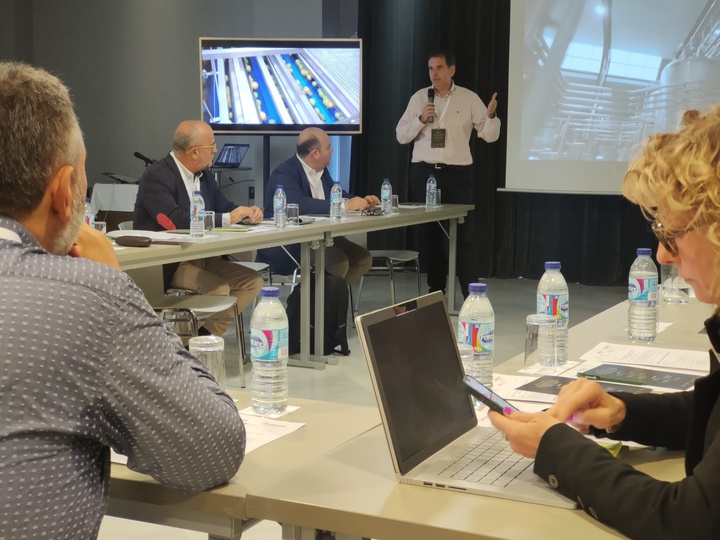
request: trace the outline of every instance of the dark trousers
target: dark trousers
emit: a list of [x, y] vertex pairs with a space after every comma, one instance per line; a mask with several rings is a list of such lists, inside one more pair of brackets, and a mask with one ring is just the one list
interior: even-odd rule
[[[472, 166], [435, 168], [433, 164], [419, 163], [411, 163], [409, 182], [410, 201], [424, 202], [426, 184], [429, 174], [434, 174], [441, 193], [441, 203], [473, 204]], [[445, 290], [447, 283], [448, 255], [448, 239], [437, 222], [422, 225], [421, 259], [425, 261], [427, 272], [427, 283], [431, 292], [437, 290]], [[469, 283], [477, 282], [479, 275], [479, 261], [478, 257], [479, 243], [474, 232], [474, 212], [470, 212], [463, 223], [457, 226], [457, 272], [463, 295], [467, 297]], [[444, 227], [449, 233], [448, 222], [442, 221]]]

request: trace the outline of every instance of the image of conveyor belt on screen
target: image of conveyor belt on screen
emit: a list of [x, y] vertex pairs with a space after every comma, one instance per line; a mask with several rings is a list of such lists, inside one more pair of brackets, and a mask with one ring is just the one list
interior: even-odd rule
[[360, 86], [359, 81], [360, 58], [359, 51], [342, 49], [260, 48], [249, 51], [246, 47], [240, 55], [237, 49], [216, 49], [203, 54], [203, 115], [209, 123], [257, 124], [324, 124], [359, 123]]

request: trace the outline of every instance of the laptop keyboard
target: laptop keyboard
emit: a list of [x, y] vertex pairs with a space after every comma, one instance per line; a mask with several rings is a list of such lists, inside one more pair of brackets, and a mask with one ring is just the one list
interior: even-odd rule
[[460, 456], [456, 461], [439, 473], [440, 477], [458, 479], [481, 484], [505, 487], [533, 463], [533, 461], [513, 452], [501, 432], [493, 430], [493, 434], [477, 444], [469, 444], [464, 453], [459, 451]]

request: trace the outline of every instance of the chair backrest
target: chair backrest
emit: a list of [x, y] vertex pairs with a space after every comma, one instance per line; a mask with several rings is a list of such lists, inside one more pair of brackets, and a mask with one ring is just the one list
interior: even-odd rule
[[132, 230], [133, 228], [133, 221], [123, 221], [118, 224], [119, 231], [120, 230]]

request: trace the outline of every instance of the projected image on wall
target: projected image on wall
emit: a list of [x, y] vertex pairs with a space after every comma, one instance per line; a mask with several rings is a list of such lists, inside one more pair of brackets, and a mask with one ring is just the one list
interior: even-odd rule
[[680, 116], [688, 108], [704, 109], [720, 102], [720, 2], [716, 0], [655, 1], [629, 0], [545, 0], [525, 2], [523, 72], [522, 81], [522, 127], [520, 159], [533, 160], [628, 161], [647, 134], [677, 129]]
[[360, 50], [357, 46], [345, 48], [299, 47], [246, 47], [203, 48], [201, 55], [203, 78], [202, 86], [203, 118], [211, 124], [260, 125], [328, 125], [351, 124], [357, 126], [360, 122]]

